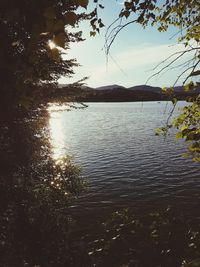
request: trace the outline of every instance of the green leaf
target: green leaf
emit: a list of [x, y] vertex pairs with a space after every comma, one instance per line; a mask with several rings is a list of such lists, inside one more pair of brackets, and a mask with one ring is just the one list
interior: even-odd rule
[[94, 31], [90, 31], [90, 35], [91, 37], [95, 37], [96, 36], [96, 32]]
[[178, 139], [182, 138], [182, 132], [178, 132], [176, 135], [176, 139], [178, 140]]
[[174, 106], [177, 102], [177, 99], [176, 98], [172, 98], [172, 102]]
[[184, 91], [188, 92], [186, 91], [192, 91], [195, 87], [194, 83], [193, 82], [189, 82], [188, 84], [184, 86]]
[[183, 131], [189, 128], [188, 127], [187, 125], [183, 125], [181, 128], [181, 131]]

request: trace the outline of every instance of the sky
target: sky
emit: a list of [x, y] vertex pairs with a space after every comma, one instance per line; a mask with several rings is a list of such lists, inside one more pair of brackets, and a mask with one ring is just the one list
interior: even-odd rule
[[[144, 84], [163, 87], [164, 86], [172, 86], [175, 81], [180, 70], [175, 68], [167, 72], [164, 72], [160, 75], [148, 80], [148, 78], [160, 69], [154, 69], [158, 64], [174, 53], [182, 50], [183, 48], [182, 44], [177, 44], [177, 37], [172, 38], [174, 34], [179, 30], [171, 28], [165, 33], [161, 33], [156, 30], [156, 28], [150, 27], [143, 29], [140, 25], [132, 24], [122, 30], [113, 44], [110, 51], [112, 57], [108, 57], [108, 62], [107, 62], [104, 48], [106, 28], [117, 18], [119, 13], [122, 8], [122, 0], [110, 0], [108, 1], [104, 1], [106, 7], [101, 11], [100, 15], [106, 27], [102, 28], [99, 35], [98, 33], [95, 37], [90, 37], [91, 28], [88, 22], [81, 23], [79, 30], [83, 30], [83, 37], [87, 40], [71, 45], [71, 50], [68, 50], [67, 58], [76, 58], [78, 62], [81, 66], [75, 69], [75, 75], [71, 79], [63, 77], [59, 80], [59, 83], [66, 84], [74, 82], [83, 78], [84, 77], [89, 77], [86, 82], [88, 86], [95, 87], [114, 84], [122, 85], [128, 87]], [[160, 67], [161, 69], [164, 65], [162, 63]], [[181, 84], [181, 80], [180, 80], [177, 85]], [[181, 62], [177, 62], [178, 66]]]

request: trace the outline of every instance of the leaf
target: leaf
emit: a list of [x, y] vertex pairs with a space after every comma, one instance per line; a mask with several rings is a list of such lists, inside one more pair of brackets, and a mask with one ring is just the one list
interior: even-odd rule
[[162, 88], [162, 92], [165, 93], [167, 91], [167, 87], [163, 87], [165, 88]]
[[189, 128], [188, 127], [187, 125], [183, 125], [181, 128], [181, 131], [183, 131]]
[[105, 25], [101, 22], [100, 21], [99, 26], [101, 28], [105, 26]]
[[162, 93], [166, 95], [171, 96], [173, 95], [174, 91], [173, 87], [167, 88], [168, 87], [164, 87], [163, 89], [162, 87]]
[[155, 14], [151, 13], [149, 14], [152, 19], [155, 20]]
[[176, 135], [176, 139], [178, 140], [178, 139], [182, 138], [182, 132], [178, 132]]
[[123, 17], [123, 16], [127, 18], [130, 16], [130, 11], [126, 10], [122, 12], [121, 11], [120, 16]]
[[174, 106], [177, 102], [177, 99], [176, 98], [172, 98], [172, 102]]
[[142, 24], [144, 21], [144, 13], [140, 13], [142, 14], [138, 17], [137, 22]]
[[91, 37], [95, 37], [96, 36], [96, 32], [94, 31], [90, 31], [90, 35]]
[[80, 6], [86, 9], [88, 5], [89, 1], [90, 0], [80, 0], [78, 1], [79, 5]]
[[60, 61], [60, 53], [58, 49], [56, 48], [52, 49], [50, 51], [50, 56], [53, 60], [58, 61]]
[[125, 1], [127, 2], [124, 2], [125, 7], [127, 10], [132, 9], [133, 3], [129, 2]]
[[73, 12], [67, 12], [65, 16], [65, 22], [70, 25], [72, 26], [76, 26], [75, 25], [77, 21], [77, 15]]
[[95, 23], [97, 22], [97, 18], [95, 18], [91, 20], [90, 23], [94, 30], [96, 28]]
[[65, 33], [59, 33], [59, 34], [55, 36], [53, 40], [56, 45], [60, 47], [65, 48], [66, 38], [66, 37]]
[[195, 87], [194, 83], [193, 82], [189, 82], [188, 84], [184, 86], [184, 91], [188, 92], [186, 91], [192, 91]]

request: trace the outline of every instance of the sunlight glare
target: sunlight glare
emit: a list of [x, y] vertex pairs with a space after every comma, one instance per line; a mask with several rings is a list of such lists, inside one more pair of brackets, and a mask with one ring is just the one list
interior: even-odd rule
[[[52, 152], [52, 158], [56, 160], [63, 156], [63, 151], [62, 151], [64, 139], [63, 133], [62, 124], [60, 117], [60, 114], [54, 110], [49, 109], [50, 116], [49, 123], [50, 134], [51, 138]], [[56, 108], [56, 106], [53, 107]]]
[[54, 50], [52, 49], [56, 48], [56, 44], [51, 40], [49, 40], [48, 45], [51, 50]]

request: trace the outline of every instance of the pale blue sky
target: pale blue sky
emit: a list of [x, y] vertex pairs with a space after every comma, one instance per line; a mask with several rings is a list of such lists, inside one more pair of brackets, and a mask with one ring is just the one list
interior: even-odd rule
[[[70, 83], [78, 80], [88, 75], [87, 85], [95, 87], [112, 84], [119, 84], [127, 87], [136, 85], [145, 84], [149, 76], [150, 76], [156, 71], [150, 71], [160, 62], [172, 54], [183, 49], [182, 45], [176, 45], [176, 37], [171, 39], [171, 37], [179, 30], [171, 28], [167, 33], [160, 33], [155, 28], [149, 27], [144, 30], [140, 25], [134, 24], [129, 25], [127, 28], [123, 29], [111, 47], [111, 54], [114, 60], [110, 59], [107, 66], [105, 52], [103, 49], [105, 41], [105, 33], [106, 27], [101, 30], [100, 34], [95, 37], [90, 37], [90, 29], [89, 24], [84, 22], [80, 25], [80, 29], [83, 30], [85, 41], [72, 45], [67, 57], [72, 57], [77, 59], [77, 60], [82, 66], [75, 69], [75, 73], [76, 73], [72, 79], [60, 78], [59, 83]], [[106, 0], [105, 8], [101, 11], [100, 16], [107, 27], [117, 18], [122, 6], [119, 1], [113, 0]], [[157, 86], [168, 86], [173, 85], [178, 73], [176, 69], [170, 71], [150, 80], [147, 84]], [[180, 60], [177, 65], [181, 63]]]

